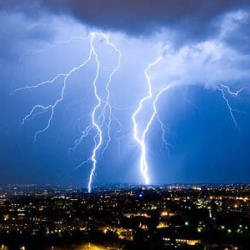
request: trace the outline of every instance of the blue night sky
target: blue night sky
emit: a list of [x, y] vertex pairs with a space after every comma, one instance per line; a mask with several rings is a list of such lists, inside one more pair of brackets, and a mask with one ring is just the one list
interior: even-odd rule
[[[51, 115], [50, 111], [32, 116], [21, 125], [22, 121], [31, 111], [35, 105], [52, 105], [59, 99], [63, 85], [62, 77], [52, 83], [43, 84], [38, 88], [26, 88], [52, 79], [61, 73], [67, 73], [87, 59], [90, 52], [90, 33], [95, 32], [108, 34], [109, 39], [121, 53], [121, 64], [119, 69], [113, 76], [110, 85], [110, 103], [112, 107], [112, 121], [110, 127], [111, 140], [106, 151], [103, 150], [108, 139], [107, 129], [108, 119], [102, 123], [103, 143], [97, 153], [97, 166], [93, 180], [94, 185], [117, 182], [136, 183], [144, 183], [143, 177], [140, 171], [140, 147], [133, 137], [134, 131], [132, 116], [138, 107], [140, 100], [149, 94], [145, 70], [153, 62], [161, 56], [162, 60], [148, 71], [152, 86], [152, 98], [145, 102], [137, 118], [139, 134], [141, 135], [153, 111], [153, 101], [159, 91], [168, 85], [170, 89], [162, 94], [157, 103], [157, 117], [161, 120], [154, 119], [148, 131], [145, 142], [147, 154], [148, 172], [151, 184], [186, 183], [207, 183], [250, 182], [250, 4], [248, 0], [210, 0], [206, 1], [192, 0], [93, 0], [89, 1], [67, 0], [0, 0], [0, 180], [0, 184], [15, 183], [25, 184], [34, 183], [43, 184], [48, 183], [87, 185], [92, 165], [91, 160], [77, 169], [77, 166], [91, 157], [97, 132], [94, 127], [75, 149], [71, 150], [84, 129], [91, 124], [91, 115], [97, 102], [93, 86], [97, 65], [93, 57], [85, 67], [76, 71], [68, 78], [64, 98], [57, 106], [49, 128], [34, 139], [35, 133], [45, 128]], [[112, 71], [117, 66], [118, 54], [101, 37], [97, 37], [94, 44], [100, 63], [100, 73], [96, 83], [98, 94], [104, 101], [106, 97], [105, 87]], [[163, 143], [162, 125], [165, 129], [164, 138], [168, 146]], [[25, 90], [15, 91], [26, 86]], [[68, 40], [75, 37], [85, 38]]]

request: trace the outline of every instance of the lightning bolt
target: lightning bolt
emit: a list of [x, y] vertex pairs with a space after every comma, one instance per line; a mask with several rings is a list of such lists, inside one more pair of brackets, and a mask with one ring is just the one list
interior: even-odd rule
[[91, 49], [93, 52], [95, 60], [97, 64], [97, 67], [96, 76], [93, 83], [94, 89], [94, 93], [97, 100], [97, 104], [94, 108], [92, 114], [92, 124], [95, 128], [97, 132], [96, 136], [94, 138], [94, 142], [95, 144], [91, 158], [92, 162], [92, 168], [90, 174], [88, 186], [88, 191], [91, 192], [91, 186], [93, 178], [93, 176], [95, 172], [97, 164], [97, 161], [96, 156], [97, 152], [101, 146], [103, 141], [103, 135], [102, 130], [98, 123], [96, 119], [96, 113], [101, 106], [102, 102], [102, 101], [99, 95], [98, 96], [97, 85], [97, 81], [99, 76], [100, 70], [100, 62], [98, 58], [98, 54], [96, 52], [94, 48], [93, 43], [91, 43]]
[[141, 99], [137, 108], [135, 112], [133, 113], [132, 118], [134, 130], [134, 134], [133, 135], [135, 140], [138, 144], [140, 148], [141, 153], [140, 156], [140, 170], [144, 179], [145, 184], [148, 185], [150, 182], [148, 174], [148, 170], [147, 155], [146, 149], [145, 138], [151, 123], [152, 123], [153, 118], [151, 115], [150, 119], [142, 133], [141, 137], [138, 132], [138, 126], [137, 117], [141, 110], [142, 110], [143, 106], [144, 103], [152, 98], [152, 89], [151, 80], [148, 74], [149, 70], [155, 66], [161, 61], [162, 57], [163, 56], [159, 56], [154, 62], [150, 63], [144, 71], [144, 75], [145, 75], [148, 87], [148, 92], [146, 96]]
[[[83, 69], [93, 58], [96, 64], [96, 73], [92, 84], [93, 86], [95, 98], [97, 102], [92, 111], [91, 116], [91, 125], [87, 126], [85, 130], [81, 132], [81, 137], [75, 141], [75, 146], [71, 149], [75, 149], [89, 133], [93, 129], [95, 129], [96, 133], [94, 137], [94, 146], [91, 157], [77, 166], [79, 167], [92, 160], [92, 166], [89, 178], [88, 186], [88, 190], [90, 193], [93, 179], [97, 165], [97, 154], [103, 143], [103, 132], [102, 128], [106, 119], [106, 113], [108, 112], [107, 132], [108, 138], [103, 152], [106, 150], [111, 140], [111, 125], [113, 116], [112, 107], [110, 103], [110, 85], [115, 74], [119, 70], [121, 62], [121, 53], [114, 44], [110, 42], [108, 35], [102, 33], [92, 32], [90, 35], [90, 49], [89, 54], [86, 60], [66, 73], [61, 73], [50, 80], [44, 81], [36, 85], [30, 86], [26, 86], [16, 89], [14, 93], [24, 90], [31, 89], [36, 89], [47, 84], [53, 84], [62, 77], [63, 81], [63, 85], [60, 94], [60, 98], [58, 99], [52, 104], [46, 106], [41, 104], [35, 105], [27, 115], [22, 119], [21, 125], [25, 124], [29, 120], [33, 118], [37, 115], [47, 113], [45, 112], [50, 112], [49, 118], [45, 127], [35, 133], [34, 140], [36, 143], [38, 135], [49, 129], [54, 116], [56, 107], [63, 101], [70, 76], [77, 71]], [[118, 61], [116, 67], [110, 74], [107, 82], [105, 86], [106, 95], [106, 99], [102, 100], [98, 91], [97, 83], [99, 78], [101, 63], [94, 45], [94, 42], [97, 37], [104, 39], [107, 45], [118, 54]], [[47, 51], [55, 47], [56, 45], [64, 43], [68, 44], [77, 39], [81, 40], [85, 40], [85, 37], [73, 37], [66, 41], [60, 41], [53, 45], [52, 45], [45, 49], [37, 52], [38, 53]], [[21, 61], [29, 52], [28, 52], [19, 60]], [[115, 117], [116, 122], [120, 122], [116, 119]], [[33, 51], [29, 53], [35, 53]], [[100, 114], [98, 115], [99, 110]]]
[[[157, 102], [159, 98], [162, 93], [158, 96], [158, 97], [153, 106], [154, 110], [154, 111], [156, 114], [157, 119], [160, 125], [160, 126], [162, 133], [162, 138], [161, 136], [162, 142], [161, 150], [162, 152], [164, 147], [165, 147], [169, 155], [170, 150], [169, 147], [170, 149], [170, 144], [167, 142], [166, 137], [166, 132], [167, 128], [165, 124], [163, 122], [159, 116], [159, 115], [156, 108], [156, 102]], [[168, 90], [164, 88], [163, 91], [164, 92]]]
[[[94, 148], [91, 157], [87, 160], [81, 163], [77, 168], [82, 166], [91, 160], [92, 162], [92, 168], [90, 174], [88, 185], [88, 191], [90, 194], [94, 175], [97, 165], [97, 153], [101, 147], [103, 142], [103, 135], [102, 128], [106, 119], [105, 113], [108, 112], [108, 118], [107, 131], [108, 139], [104, 148], [103, 153], [107, 148], [111, 140], [111, 136], [110, 132], [111, 130], [112, 116], [119, 124], [119, 121], [113, 116], [112, 107], [110, 103], [110, 84], [115, 74], [119, 69], [121, 64], [121, 51], [117, 49], [117, 47], [112, 43], [110, 41], [108, 36], [101, 34], [97, 34], [102, 36], [105, 40], [107, 45], [109, 45], [118, 55], [118, 60], [117, 65], [114, 69], [109, 76], [108, 82], [106, 83], [105, 88], [107, 94], [105, 101], [101, 99], [98, 93], [97, 86], [97, 81], [99, 77], [100, 69], [100, 62], [98, 58], [98, 55], [94, 47], [93, 42], [91, 42], [91, 49], [93, 53], [97, 66], [96, 76], [93, 82], [94, 89], [94, 93], [97, 101], [97, 105], [94, 108], [91, 116], [92, 120], [92, 124], [82, 131], [82, 136], [75, 142], [75, 149], [94, 127], [97, 132], [94, 138]], [[97, 116], [97, 113], [100, 108], [102, 108], [101, 112], [99, 116]], [[103, 102], [106, 103], [101, 107]]]
[[[148, 171], [148, 167], [146, 153], [146, 137], [149, 130], [155, 118], [157, 118], [157, 119], [160, 124], [162, 132], [162, 140], [166, 147], [168, 147], [168, 144], [165, 138], [165, 126], [161, 120], [158, 113], [157, 109], [157, 105], [156, 105], [161, 95], [168, 90], [169, 90], [170, 86], [171, 85], [169, 85], [165, 87], [158, 92], [153, 102], [153, 112], [150, 117], [142, 134], [142, 143], [144, 146], [144, 153], [143, 157], [142, 162], [144, 165], [144, 170], [146, 169], [146, 173]], [[146, 168], [145, 167], [146, 165]]]
[[231, 118], [237, 129], [239, 129], [239, 126], [234, 115], [234, 112], [238, 112], [237, 110], [233, 109], [231, 105], [230, 104], [229, 100], [226, 95], [225, 93], [227, 93], [232, 96], [237, 97], [240, 93], [246, 89], [246, 87], [244, 87], [236, 91], [235, 92], [230, 90], [230, 89], [227, 85], [219, 84], [217, 87], [218, 90], [220, 91], [229, 111]]
[[[54, 84], [58, 79], [63, 78], [63, 84], [60, 95], [60, 98], [58, 99], [52, 104], [45, 106], [41, 104], [36, 105], [31, 109], [30, 113], [26, 115], [23, 119], [21, 123], [21, 125], [25, 124], [25, 122], [34, 116], [40, 114], [45, 113], [49, 111], [50, 113], [49, 120], [48, 118], [47, 124], [43, 129], [36, 132], [34, 136], [34, 140], [36, 143], [37, 137], [38, 135], [48, 130], [54, 117], [55, 109], [58, 105], [60, 103], [63, 101], [65, 95], [65, 91], [68, 83], [68, 79], [74, 72], [79, 70], [81, 69], [91, 60], [93, 51], [91, 49], [88, 57], [84, 62], [70, 70], [69, 72], [65, 73], [61, 73], [56, 76], [51, 80], [44, 81], [36, 85], [29, 86], [25, 86], [21, 88], [16, 89], [14, 92], [15, 93], [19, 91], [30, 89], [36, 89], [44, 85], [49, 84]], [[95, 38], [92, 34], [91, 36], [91, 44], [93, 43], [93, 39]], [[52, 48], [52, 46], [51, 45], [48, 49], [42, 51], [46, 51]]]
[[[106, 142], [106, 144], [102, 152], [102, 155], [106, 150], [111, 140], [111, 129], [112, 117], [113, 117], [117, 124], [122, 128], [122, 126], [118, 119], [117, 118], [113, 116], [112, 107], [110, 104], [110, 90], [109, 88], [112, 81], [112, 79], [116, 72], [120, 69], [121, 63], [121, 55], [122, 57], [121, 51], [117, 49], [117, 48], [114, 44], [109, 41], [109, 37], [108, 36], [106, 41], [108, 46], [109, 45], [118, 55], [118, 60], [117, 65], [114, 69], [109, 76], [109, 78], [105, 88], [106, 90], [107, 95], [105, 104], [103, 109], [102, 116], [104, 119], [105, 118], [105, 114], [107, 110], [109, 115], [108, 118], [107, 131], [108, 139]], [[105, 119], [102, 120], [104, 121]], [[103, 126], [103, 121], [102, 123]]]

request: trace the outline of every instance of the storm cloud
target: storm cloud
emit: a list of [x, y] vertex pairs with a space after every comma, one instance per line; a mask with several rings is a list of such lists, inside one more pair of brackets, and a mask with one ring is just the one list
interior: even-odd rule
[[59, 14], [67, 15], [71, 16], [88, 26], [98, 28], [102, 30], [119, 31], [134, 36], [148, 35], [159, 31], [162, 29], [166, 29], [177, 32], [177, 38], [187, 41], [199, 41], [205, 38], [209, 38], [216, 35], [219, 30], [221, 19], [225, 14], [234, 11], [242, 10], [249, 8], [250, 4], [248, 0], [209, 0], [205, 2], [198, 0], [191, 0], [187, 1], [183, 0], [126, 0], [94, 0], [90, 1], [68, 0], [4, 0], [0, 5], [0, 9], [5, 10], [23, 12], [32, 17], [36, 17], [42, 14], [44, 11]]

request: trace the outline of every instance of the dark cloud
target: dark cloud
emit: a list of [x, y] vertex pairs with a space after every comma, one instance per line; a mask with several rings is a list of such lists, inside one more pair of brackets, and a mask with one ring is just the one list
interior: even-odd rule
[[250, 5], [249, 0], [209, 0], [205, 1], [195, 0], [134, 0], [93, 0], [89, 1], [69, 0], [39, 0], [35, 1], [25, 0], [5, 0], [0, 4], [0, 8], [7, 10], [23, 11], [32, 16], [36, 16], [45, 10], [59, 14], [68, 14], [87, 25], [102, 29], [121, 31], [131, 35], [141, 35], [150, 34], [157, 31], [162, 28], [168, 28], [172, 30], [180, 30], [182, 35], [181, 38], [188, 40], [198, 40], [215, 34], [218, 29], [215, 24], [220, 18], [224, 14], [233, 10], [242, 9]]
[[233, 48], [243, 54], [249, 54], [250, 52], [250, 28], [249, 30], [250, 24], [250, 18], [249, 16], [245, 16], [245, 17], [239, 19], [234, 20], [234, 23], [235, 27], [229, 32], [224, 35], [223, 40], [227, 45]]

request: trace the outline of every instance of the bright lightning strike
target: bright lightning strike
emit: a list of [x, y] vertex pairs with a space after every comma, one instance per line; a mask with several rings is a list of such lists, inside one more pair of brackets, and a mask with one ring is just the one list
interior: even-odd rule
[[[92, 32], [90, 35], [90, 49], [88, 57], [86, 60], [66, 73], [61, 73], [59, 74], [51, 80], [45, 81], [33, 86], [26, 86], [15, 90], [14, 93], [18, 91], [30, 89], [36, 89], [46, 84], [51, 84], [55, 83], [58, 79], [63, 78], [63, 86], [61, 90], [60, 98], [58, 99], [52, 104], [46, 106], [41, 104], [37, 104], [31, 109], [30, 113], [25, 116], [22, 121], [21, 125], [35, 116], [46, 112], [50, 112], [50, 115], [46, 125], [43, 129], [36, 132], [34, 136], [35, 143], [38, 135], [48, 130], [54, 117], [55, 110], [58, 105], [64, 100], [65, 93], [67, 86], [69, 77], [75, 72], [80, 70], [93, 59], [97, 65], [96, 70], [95, 77], [92, 84], [93, 85], [94, 93], [97, 103], [94, 108], [91, 114], [91, 124], [83, 131], [81, 131], [81, 137], [75, 141], [74, 149], [81, 143], [83, 139], [87, 137], [89, 133], [92, 129], [96, 129], [96, 133], [94, 137], [94, 148], [91, 157], [87, 160], [81, 163], [78, 167], [83, 165], [91, 160], [92, 162], [92, 166], [89, 178], [88, 187], [88, 191], [91, 192], [91, 188], [93, 179], [97, 165], [97, 154], [101, 147], [103, 143], [103, 132], [102, 128], [105, 122], [106, 118], [106, 113], [108, 112], [107, 132], [108, 138], [103, 152], [107, 149], [108, 145], [111, 140], [111, 135], [110, 133], [113, 114], [112, 111], [112, 107], [110, 103], [110, 91], [109, 87], [115, 73], [119, 70], [121, 62], [121, 53], [114, 44], [110, 42], [108, 35], [101, 33]], [[117, 65], [110, 75], [108, 81], [105, 86], [106, 95], [106, 99], [103, 101], [98, 92], [98, 88], [97, 84], [99, 77], [101, 64], [96, 50], [94, 44], [94, 42], [97, 37], [104, 39], [107, 45], [118, 54], [118, 61]], [[60, 41], [55, 44], [50, 46], [44, 50], [38, 51], [38, 53], [47, 51], [55, 47], [56, 45], [64, 43], [69, 43], [76, 39], [85, 40], [86, 38], [77, 37], [73, 37], [66, 41]], [[100, 111], [100, 115], [98, 115], [99, 109]]]
[[[95, 128], [97, 132], [94, 138], [94, 147], [91, 158], [86, 161], [82, 162], [78, 167], [82, 166], [91, 159], [92, 163], [92, 167], [89, 179], [88, 186], [88, 192], [91, 192], [91, 188], [93, 179], [97, 164], [97, 153], [101, 147], [103, 142], [103, 135], [102, 128], [106, 119], [105, 113], [108, 112], [108, 118], [107, 131], [108, 139], [104, 148], [103, 152], [107, 149], [108, 145], [111, 140], [110, 129], [111, 131], [112, 113], [112, 107], [110, 103], [110, 84], [115, 73], [119, 70], [121, 62], [121, 53], [114, 44], [110, 42], [109, 37], [106, 35], [93, 33], [96, 35], [100, 36], [105, 40], [107, 45], [111, 47], [118, 55], [118, 61], [117, 65], [114, 69], [109, 76], [108, 82], [106, 83], [105, 88], [107, 95], [105, 101], [101, 99], [98, 93], [97, 86], [97, 81], [99, 77], [100, 69], [100, 62], [92, 40], [91, 45], [91, 50], [94, 56], [97, 66], [96, 76], [93, 82], [94, 92], [97, 101], [97, 105], [94, 108], [91, 115], [92, 121], [92, 125], [86, 128], [86, 130], [82, 131], [82, 136], [77, 140], [74, 148], [76, 148], [84, 138], [88, 135], [89, 131]], [[97, 116], [97, 112], [101, 108], [101, 112], [99, 116]], [[105, 103], [102, 108], [102, 106], [103, 101]]]
[[170, 86], [169, 85], [167, 86], [158, 92], [153, 102], [153, 112], [150, 117], [148, 122], [142, 134], [142, 139], [141, 139], [143, 146], [143, 155], [141, 161], [144, 167], [144, 171], [146, 165], [146, 172], [148, 171], [148, 167], [146, 153], [146, 136], [156, 116], [161, 126], [161, 128], [163, 132], [162, 137], [163, 142], [167, 148], [168, 145], [167, 142], [165, 138], [165, 128], [163, 123], [159, 117], [159, 115], [157, 111], [157, 107], [156, 105], [160, 97], [165, 91], [169, 90]]
[[92, 114], [92, 124], [95, 128], [97, 132], [96, 136], [94, 138], [95, 148], [94, 146], [93, 152], [91, 158], [93, 164], [92, 167], [89, 179], [88, 187], [88, 191], [91, 192], [91, 186], [93, 178], [94, 173], [95, 173], [97, 162], [96, 156], [97, 152], [101, 146], [103, 141], [103, 136], [101, 127], [100, 127], [96, 118], [96, 113], [101, 106], [102, 102], [102, 101], [99, 95], [98, 96], [97, 85], [97, 81], [99, 77], [100, 69], [100, 62], [98, 58], [98, 54], [96, 52], [94, 48], [93, 41], [91, 43], [91, 49], [94, 55], [95, 60], [97, 64], [96, 76], [93, 82], [94, 89], [94, 93], [97, 100], [97, 104], [94, 108]]
[[239, 128], [239, 126], [234, 115], [234, 112], [238, 111], [234, 109], [233, 109], [230, 104], [229, 100], [226, 95], [225, 93], [228, 93], [229, 95], [237, 97], [240, 93], [246, 89], [245, 87], [235, 92], [231, 91], [229, 87], [225, 85], [221, 84], [220, 83], [218, 87], [217, 85], [217, 89], [221, 92], [222, 96], [223, 100], [224, 99], [230, 114], [231, 118], [235, 125], [238, 130]]
[[[38, 135], [48, 130], [54, 117], [54, 115], [55, 109], [59, 103], [63, 101], [65, 95], [65, 91], [68, 83], [68, 79], [74, 72], [79, 70], [81, 69], [91, 60], [93, 51], [91, 50], [87, 59], [81, 64], [75, 67], [68, 72], [66, 73], [61, 73], [59, 74], [51, 80], [42, 82], [36, 85], [30, 86], [24, 86], [26, 87], [16, 89], [14, 92], [15, 93], [18, 91], [30, 89], [36, 89], [46, 84], [51, 84], [55, 83], [56, 79], [63, 78], [63, 84], [60, 95], [60, 98], [58, 99], [52, 104], [45, 106], [41, 104], [36, 105], [31, 109], [30, 113], [25, 116], [22, 121], [21, 125], [22, 125], [29, 119], [33, 116], [37, 114], [37, 112], [41, 113], [41, 111], [47, 112], [48, 111], [50, 112], [50, 116], [47, 122], [47, 124], [43, 129], [36, 132], [34, 136], [34, 140], [36, 143], [37, 137]], [[92, 43], [94, 38], [92, 35], [91, 39], [91, 43]]]
[[140, 158], [140, 170], [143, 176], [145, 184], [148, 185], [150, 182], [148, 174], [148, 173], [147, 152], [145, 143], [145, 139], [147, 132], [154, 117], [151, 116], [149, 121], [143, 131], [141, 136], [139, 135], [138, 128], [137, 115], [139, 114], [143, 107], [143, 105], [146, 101], [151, 99], [152, 97], [152, 89], [151, 80], [148, 74], [149, 70], [155, 66], [161, 61], [162, 57], [163, 56], [158, 57], [154, 62], [150, 63], [144, 71], [145, 76], [147, 81], [148, 88], [148, 92], [147, 95], [140, 100], [138, 107], [132, 116], [132, 119], [134, 127], [134, 138], [135, 140], [138, 144], [140, 148], [141, 153]]

